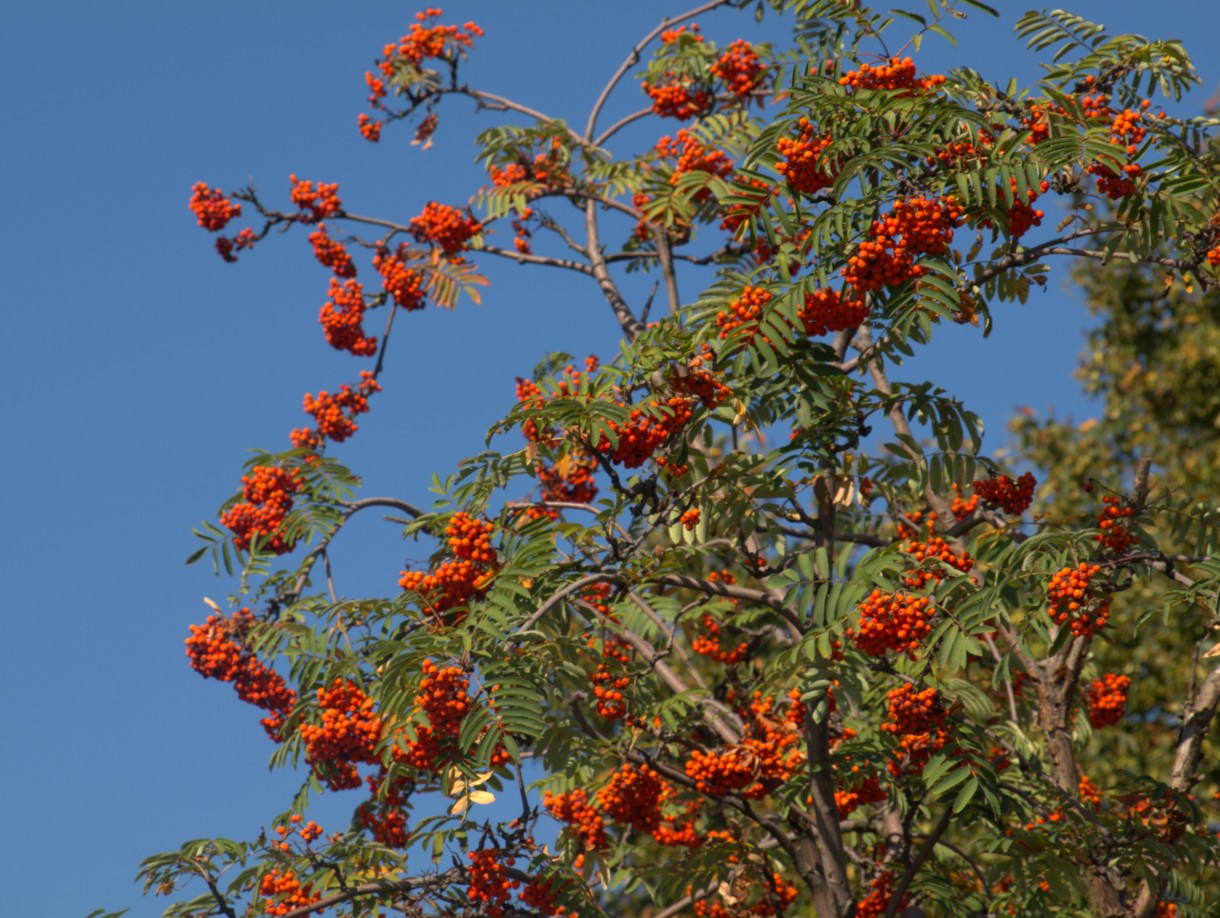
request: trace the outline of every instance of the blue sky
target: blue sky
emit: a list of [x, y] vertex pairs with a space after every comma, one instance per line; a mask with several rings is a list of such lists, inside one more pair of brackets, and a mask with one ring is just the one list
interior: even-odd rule
[[[362, 75], [385, 44], [404, 33], [417, 7], [397, 2], [76, 2], [15, 5], [0, 36], [7, 211], [1, 232], [10, 317], [3, 337], [8, 488], [4, 559], [8, 574], [2, 819], [10, 843], [0, 865], [6, 914], [85, 915], [94, 907], [132, 907], [132, 916], [160, 915], [160, 902], [139, 899], [131, 880], [140, 858], [204, 835], [249, 838], [290, 800], [299, 779], [265, 768], [271, 749], [252, 710], [188, 670], [181, 647], [189, 624], [206, 618], [205, 595], [222, 601], [232, 585], [182, 561], [195, 546], [189, 531], [235, 489], [247, 448], [282, 448], [289, 428], [302, 424], [301, 395], [354, 378], [359, 364], [328, 349], [315, 321], [328, 281], [301, 234], [265, 242], [235, 265], [223, 265], [185, 206], [195, 180], [230, 189], [253, 182], [273, 200], [287, 201], [289, 175], [338, 182], [351, 210], [406, 219], [432, 199], [459, 204], [485, 179], [473, 165], [472, 138], [496, 116], [473, 119], [463, 99], [446, 106], [432, 151], [409, 147], [407, 131], [388, 131], [380, 146], [364, 143], [354, 128], [366, 94]], [[484, 305], [400, 317], [384, 388], [355, 438], [334, 453], [366, 477], [366, 495], [390, 494], [427, 504], [430, 475], [481, 449], [483, 432], [512, 402], [514, 380], [548, 350], [611, 354], [617, 326], [594, 288], [561, 274], [493, 263]], [[580, 122], [596, 89], [659, 15], [655, 0], [598, 4], [547, 2], [446, 4], [446, 21], [475, 20], [487, 30], [467, 70], [470, 82]], [[1086, 317], [1058, 275], [1048, 294], [1001, 311], [991, 340], [956, 329], [906, 376], [927, 375], [966, 397], [996, 437], [1016, 404], [1088, 416], [1071, 374]], [[1195, 112], [1220, 79], [1211, 46], [1220, 16], [1208, 0], [1148, 3], [1086, 1], [1072, 8], [1117, 30], [1186, 39], [1202, 65], [1205, 87], [1183, 111]], [[428, 546], [400, 543], [396, 527], [374, 518], [356, 521], [335, 550], [339, 592], [389, 595], [405, 560], [427, 556]], [[1023, 5], [996, 0], [1006, 17], [998, 23], [975, 16], [959, 27], [960, 55], [931, 38], [919, 63], [932, 72], [964, 61], [994, 78], [1035, 75], [1034, 62], [1009, 31]], [[715, 40], [775, 35], [773, 23], [756, 32], [748, 16], [723, 12], [700, 21]], [[342, 828], [355, 800], [340, 796], [325, 802], [320, 820], [329, 829]], [[612, 107], [611, 117], [641, 103], [633, 84]], [[667, 122], [649, 126], [655, 136], [677, 128]]]

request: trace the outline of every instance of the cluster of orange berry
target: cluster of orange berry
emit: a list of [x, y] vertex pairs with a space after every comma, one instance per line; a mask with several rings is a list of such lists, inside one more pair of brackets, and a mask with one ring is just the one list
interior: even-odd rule
[[652, 112], [660, 117], [669, 117], [684, 121], [699, 117], [711, 111], [714, 101], [714, 96], [709, 90], [688, 77], [682, 77], [672, 71], [667, 71], [662, 82], [654, 84], [647, 81], [642, 83], [642, 89], [652, 102]]
[[[405, 741], [405, 749], [397, 745], [393, 753], [395, 759], [423, 771], [440, 772], [453, 755], [451, 747], [455, 743], [463, 721], [474, 705], [469, 695], [469, 678], [463, 670], [455, 666], [439, 667], [430, 660], [425, 660], [421, 667], [425, 675], [420, 684], [420, 692], [415, 699], [415, 706], [429, 722], [415, 727], [416, 739]], [[506, 759], [500, 751], [493, 758], [493, 765], [502, 764]]]
[[964, 210], [953, 196], [938, 198], [916, 197], [896, 201], [891, 212], [872, 224], [868, 239], [860, 243], [841, 271], [847, 283], [858, 294], [877, 290], [886, 286], [896, 286], [923, 275], [926, 270], [913, 260], [920, 254], [943, 254], [953, 237], [953, 230], [960, 222]]
[[905, 683], [888, 693], [889, 708], [887, 720], [881, 724], [880, 729], [894, 736], [899, 743], [894, 756], [888, 764], [889, 772], [896, 777], [905, 772], [918, 772], [932, 755], [947, 743], [948, 735], [943, 727], [948, 711], [938, 691], [931, 687], [920, 689], [909, 683]]
[[594, 447], [595, 451], [612, 462], [630, 469], [640, 467], [664, 444], [674, 435], [683, 429], [693, 416], [692, 401], [684, 397], [673, 396], [663, 402], [656, 399], [649, 401], [648, 407], [658, 412], [655, 416], [638, 407], [632, 410], [625, 425], [609, 420], [606, 425], [618, 438], [617, 444], [613, 444], [604, 432]]
[[977, 508], [980, 496], [976, 488], [974, 493], [967, 499], [962, 496], [960, 487], [955, 481], [952, 485], [953, 496], [950, 509], [956, 520], [960, 521], [971, 515]]
[[449, 258], [455, 258], [465, 251], [470, 240], [482, 231], [482, 225], [469, 212], [433, 201], [427, 204], [421, 214], [410, 220], [411, 231], [417, 240], [434, 244]]
[[952, 169], [959, 169], [969, 164], [981, 165], [986, 162], [990, 149], [994, 143], [994, 136], [985, 129], [978, 129], [977, 134], [962, 136], [949, 140], [928, 159], [928, 166], [940, 165]]
[[772, 712], [775, 699], [755, 692], [749, 707], [738, 712], [748, 727], [740, 745], [712, 751], [694, 750], [684, 766], [686, 773], [695, 783], [700, 792], [712, 798], [735, 794], [747, 799], [762, 799], [778, 786], [792, 777], [806, 759], [799, 748], [800, 735], [798, 728], [788, 719], [777, 719]]
[[372, 118], [365, 113], [361, 113], [358, 118], [358, 128], [362, 136], [370, 142], [375, 143], [379, 141], [382, 126], [382, 122]]
[[216, 232], [222, 229], [233, 219], [242, 213], [241, 203], [231, 201], [218, 189], [210, 189], [206, 183], [198, 182], [192, 186], [192, 196], [188, 205], [198, 220], [198, 225], [210, 232]]
[[1006, 475], [1000, 475], [984, 480], [977, 480], [973, 482], [975, 493], [990, 503], [995, 504], [1008, 515], [1019, 516], [1025, 512], [1031, 504], [1036, 484], [1036, 478], [1027, 471], [1015, 481]]
[[[882, 918], [890, 908], [894, 893], [894, 884], [895, 876], [893, 870], [885, 869], [878, 872], [870, 883], [870, 893], [856, 904], [855, 918]], [[907, 906], [909, 897], [905, 893], [894, 912], [899, 912]]]
[[519, 887], [519, 881], [510, 877], [506, 868], [515, 865], [515, 860], [512, 856], [502, 857], [499, 849], [469, 851], [468, 856], [472, 863], [470, 867], [468, 896], [472, 902], [483, 903], [481, 912], [491, 918], [501, 918], [504, 914], [504, 905], [509, 899], [511, 891]]
[[283, 724], [295, 705], [297, 695], [281, 676], [261, 663], [241, 642], [255, 621], [249, 609], [243, 608], [227, 620], [218, 615], [210, 616], [203, 625], [190, 625], [191, 634], [186, 640], [186, 650], [191, 667], [205, 677], [232, 683], [240, 699], [270, 712], [270, 716], [261, 721], [272, 740], [280, 741]]
[[602, 810], [618, 823], [631, 826], [637, 833], [652, 834], [661, 823], [661, 805], [665, 790], [664, 782], [654, 770], [645, 764], [637, 768], [627, 763], [614, 772], [609, 782], [596, 793], [597, 801]]
[[805, 294], [804, 301], [799, 313], [806, 334], [812, 337], [819, 336], [829, 333], [854, 329], [868, 318], [868, 305], [862, 298], [843, 297], [839, 292], [828, 288], [821, 288]]
[[702, 631], [690, 643], [695, 652], [728, 666], [736, 666], [746, 658], [749, 648], [749, 642], [740, 641], [737, 646], [729, 650], [722, 649], [720, 637], [722, 628], [712, 615], [706, 613], [701, 620]]
[[282, 872], [273, 869], [263, 876], [259, 886], [260, 895], [266, 900], [261, 908], [265, 914], [277, 916], [286, 915], [298, 909], [307, 907], [317, 902], [322, 898], [320, 893], [314, 893], [311, 884], [302, 885], [292, 870], [286, 870]]
[[[728, 177], [733, 172], [734, 163], [723, 150], [705, 147], [692, 132], [680, 128], [675, 139], [665, 135], [656, 143], [655, 150], [659, 158], [676, 160], [674, 170], [669, 180], [670, 185], [676, 185], [681, 175], [693, 172], [702, 172], [721, 177]], [[710, 189], [703, 189], [692, 199], [696, 202], [706, 200], [711, 194]]]
[[317, 182], [299, 180], [296, 175], [289, 175], [292, 184], [291, 199], [304, 213], [299, 218], [302, 222], [313, 223], [335, 214], [342, 214], [342, 203], [338, 196], [338, 184]]
[[710, 72], [724, 82], [729, 90], [739, 98], [745, 98], [762, 84], [767, 69], [751, 45], [743, 39], [737, 39], [728, 46], [723, 53], [711, 66]]
[[699, 352], [694, 355], [684, 367], [680, 367], [670, 374], [668, 380], [671, 390], [678, 395], [688, 396], [697, 400], [706, 408], [713, 408], [723, 403], [731, 394], [730, 388], [720, 380], [714, 371], [715, 355], [708, 344], [703, 344]]
[[[888, 792], [881, 785], [877, 775], [868, 775], [858, 780], [858, 782], [834, 792], [834, 797], [838, 815], [841, 820], [847, 819], [853, 812], [861, 806], [888, 800]], [[854, 776], [859, 772], [859, 766], [852, 766], [851, 770]]]
[[332, 395], [324, 390], [315, 397], [309, 393], [304, 396], [304, 410], [313, 416], [317, 425], [315, 429], [304, 428], [294, 429], [291, 433], [291, 441], [296, 448], [317, 450], [325, 438], [341, 443], [358, 430], [354, 417], [368, 411], [368, 397], [382, 389], [371, 371], [361, 371], [361, 381], [354, 390], [349, 384], [341, 384], [339, 393]]
[[[467, 22], [461, 27], [450, 25], [425, 25], [426, 21], [442, 14], [442, 9], [430, 8], [416, 15], [417, 22], [409, 27], [408, 34], [395, 43], [384, 45], [382, 58], [376, 62], [381, 78], [367, 71], [365, 77], [370, 93], [368, 103], [375, 111], [383, 108], [382, 100], [387, 96], [386, 82], [393, 79], [398, 68], [403, 67], [418, 71], [426, 59], [452, 60], [466, 48], [472, 47], [474, 38], [483, 36], [483, 32], [474, 22]], [[358, 121], [360, 133], [369, 142], [378, 142], [383, 123], [361, 112]], [[436, 123], [435, 113], [431, 113], [424, 121], [417, 138], [430, 134]]]
[[[483, 596], [498, 566], [498, 556], [490, 541], [494, 527], [490, 522], [473, 518], [462, 510], [452, 516], [446, 528], [449, 551], [455, 556], [429, 572], [401, 571], [399, 583], [401, 588], [419, 593], [426, 598], [429, 611], [436, 614], [442, 614], [455, 609], [463, 609], [472, 599]], [[446, 624], [455, 624], [465, 616], [464, 610], [456, 615], [443, 619]]]
[[319, 223], [315, 231], [309, 235], [308, 239], [312, 245], [316, 259], [324, 266], [330, 268], [335, 275], [340, 278], [354, 278], [357, 273], [355, 265], [343, 244], [329, 236], [324, 224]]
[[[698, 918], [767, 918], [771, 916], [789, 914], [785, 910], [799, 895], [795, 885], [787, 882], [780, 873], [775, 872], [770, 876], [739, 877], [729, 886], [723, 883], [720, 891], [721, 899], [704, 898], [696, 900], [693, 905], [694, 913]], [[731, 899], [723, 898], [726, 892], [731, 895]], [[761, 897], [751, 902], [756, 894]]]
[[747, 285], [739, 296], [729, 304], [728, 309], [717, 313], [716, 325], [720, 330], [719, 337], [726, 340], [734, 330], [745, 327], [747, 331], [743, 334], [752, 338], [762, 317], [764, 309], [773, 296], [764, 289]]
[[[623, 719], [628, 715], [624, 692], [631, 682], [631, 677], [624, 668], [631, 658], [626, 643], [614, 637], [605, 637], [601, 653], [602, 659], [597, 668], [589, 677], [596, 703], [597, 713], [608, 720], [614, 721]], [[595, 645], [595, 641], [590, 637], [588, 642], [591, 647]]]
[[299, 824], [302, 820], [302, 816], [294, 813], [290, 818], [291, 827], [282, 824], [276, 828], [276, 834], [282, 840], [274, 845], [282, 851], [287, 852], [291, 850], [291, 846], [288, 840], [295, 833], [307, 845], [323, 835], [323, 828], [316, 823], [311, 821], [298, 828]]
[[[549, 466], [541, 462], [536, 463], [535, 469], [541, 488], [540, 496], [543, 501], [573, 503], [591, 503], [599, 492], [594, 478], [597, 467], [596, 459], [577, 448], [573, 449]], [[532, 518], [545, 517], [552, 519], [558, 518], [558, 509], [544, 507], [529, 509], [529, 514]]]
[[796, 138], [782, 137], [777, 141], [777, 151], [785, 157], [785, 161], [776, 165], [776, 170], [794, 191], [812, 195], [832, 185], [835, 179], [836, 170], [833, 164], [826, 162], [822, 155], [833, 141], [830, 133], [821, 133], [813, 123], [803, 117], [796, 122], [800, 132]]
[[1105, 506], [1100, 516], [1098, 525], [1102, 532], [1094, 538], [1108, 549], [1116, 553], [1123, 552], [1135, 543], [1136, 539], [1123, 521], [1135, 516], [1135, 508], [1116, 496], [1106, 496], [1102, 498]]
[[1091, 580], [1100, 570], [1099, 566], [1080, 562], [1076, 568], [1065, 567], [1053, 575], [1048, 586], [1049, 614], [1052, 620], [1061, 625], [1069, 624], [1074, 635], [1081, 637], [1091, 637], [1096, 629], [1103, 627], [1108, 620], [1110, 609], [1110, 599], [1093, 595], [1090, 586]]
[[307, 760], [333, 791], [361, 786], [361, 780], [355, 767], [356, 763], [377, 764], [380, 760], [376, 748], [382, 732], [382, 720], [374, 709], [374, 701], [354, 682], [340, 678], [317, 690], [319, 723], [302, 723], [298, 728], [305, 746]]
[[930, 621], [935, 613], [930, 596], [916, 597], [906, 593], [889, 593], [875, 588], [860, 606], [859, 631], [848, 629], [847, 634], [863, 652], [877, 656], [884, 656], [888, 650], [905, 654], [914, 660], [922, 641], [932, 632]]
[[[211, 189], [204, 182], [198, 182], [193, 185], [189, 207], [196, 216], [200, 226], [211, 232], [217, 232], [242, 213], [241, 203], [230, 201], [219, 189]], [[252, 247], [256, 240], [253, 230], [245, 228], [232, 238], [219, 237], [215, 244], [218, 252], [226, 262], [233, 262], [237, 260], [233, 253]]]
[[[408, 842], [407, 824], [405, 808], [407, 797], [403, 790], [408, 783], [408, 778], [400, 775], [397, 780], [388, 782], [379, 794], [379, 788], [389, 774], [384, 765], [377, 777], [370, 776], [367, 781], [373, 796], [359, 805], [356, 810], [355, 816], [360, 825], [367, 830], [375, 841], [388, 847], [405, 848]], [[400, 757], [395, 746], [395, 759]]]
[[553, 137], [547, 149], [534, 155], [532, 161], [527, 161], [523, 155], [517, 162], [508, 163], [502, 167], [494, 165], [489, 166], [489, 174], [495, 186], [506, 186], [529, 181], [542, 184], [551, 188], [561, 188], [573, 184], [562, 141], [557, 137]]
[[1082, 802], [1092, 805], [1094, 807], [1099, 807], [1104, 799], [1101, 791], [1087, 775], [1082, 775], [1078, 783], [1078, 794]]
[[579, 841], [583, 849], [589, 851], [599, 851], [605, 849], [608, 844], [604, 819], [599, 811], [589, 803], [587, 792], [579, 788], [566, 793], [556, 794], [549, 791], [544, 793], [543, 804], [550, 814], [558, 821], [564, 823]]
[[405, 244], [393, 254], [386, 250], [380, 250], [374, 255], [373, 266], [383, 277], [383, 289], [392, 296], [397, 306], [409, 311], [423, 309], [425, 296], [424, 281], [419, 273], [407, 267], [404, 260]]
[[839, 80], [839, 84], [857, 90], [916, 90], [927, 91], [938, 85], [945, 84], [946, 78], [942, 75], [930, 75], [919, 79], [913, 59], [909, 57], [901, 58], [893, 57], [887, 62], [878, 66], [862, 64], [858, 70], [847, 72]]
[[[1048, 191], [1050, 187], [1049, 182], [1042, 181], [1038, 189], [1031, 187], [1027, 189], [1025, 201], [1021, 200], [1018, 186], [1015, 179], [1011, 179], [1010, 184], [1013, 200], [1007, 211], [1007, 224], [1009, 236], [1014, 240], [1021, 239], [1032, 227], [1040, 226], [1045, 213], [1042, 209], [1036, 209], [1032, 206], [1041, 193]], [[993, 224], [988, 220], [983, 220], [983, 226], [989, 226]]]
[[255, 538], [262, 540], [261, 549], [279, 555], [291, 551], [295, 544], [284, 539], [280, 531], [282, 525], [293, 504], [293, 495], [304, 487], [299, 472], [290, 472], [277, 467], [255, 466], [242, 479], [244, 501], [233, 506], [221, 516], [220, 523], [234, 533], [234, 545], [240, 551], [247, 551]]
[[238, 261], [235, 253], [252, 247], [256, 241], [256, 237], [252, 229], [246, 227], [233, 237], [218, 237], [215, 243], [216, 249], [224, 261], [231, 263]]
[[910, 555], [920, 566], [907, 571], [903, 581], [910, 589], [920, 589], [934, 581], [939, 583], [945, 575], [944, 565], [968, 574], [975, 564], [966, 550], [956, 554], [943, 537], [933, 534], [933, 526], [938, 514], [930, 511], [925, 518], [927, 533], [922, 540], [912, 533], [907, 536], [907, 540], [900, 546], [900, 550]]
[[337, 278], [332, 277], [330, 283], [329, 298], [320, 310], [319, 321], [323, 327], [326, 340], [335, 349], [349, 352], [356, 356], [373, 356], [377, 350], [377, 337], [369, 338], [364, 335], [363, 321], [366, 305], [362, 285], [357, 281], [350, 279], [340, 284]]
[[475, 38], [484, 36], [483, 30], [473, 22], [467, 22], [460, 27], [453, 25], [424, 25], [427, 21], [444, 14], [441, 8], [428, 8], [414, 15], [417, 21], [409, 27], [408, 32], [396, 45], [392, 43], [385, 46], [383, 52], [385, 59], [378, 65], [387, 78], [392, 77], [395, 60], [401, 60], [418, 69], [427, 58], [449, 58], [451, 50], [459, 46], [472, 47]]
[[1121, 674], [1105, 673], [1100, 679], [1092, 681], [1087, 687], [1086, 696], [1090, 723], [1095, 729], [1117, 724], [1123, 717], [1127, 701], [1127, 693], [1131, 683], [1130, 677]]

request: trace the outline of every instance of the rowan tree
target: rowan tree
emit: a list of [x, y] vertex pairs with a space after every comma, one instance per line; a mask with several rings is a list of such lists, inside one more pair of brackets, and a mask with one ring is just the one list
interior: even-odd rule
[[[369, 107], [355, 125], [369, 142], [426, 144], [464, 98], [511, 119], [482, 133], [469, 201], [430, 202], [418, 215], [368, 216], [331, 181], [293, 176], [285, 198], [195, 184], [189, 206], [225, 261], [249, 257], [281, 233], [302, 237], [332, 276], [319, 317], [326, 341], [367, 368], [304, 397], [310, 420], [254, 459], [195, 554], [240, 577], [235, 594], [186, 639], [189, 664], [260, 709], [277, 765], [306, 767], [302, 792], [251, 841], [197, 840], [143, 863], [145, 888], [167, 896], [198, 883], [167, 915], [305, 914], [755, 916], [1214, 915], [1217, 772], [1207, 739], [1220, 695], [1220, 669], [1208, 659], [1219, 574], [1206, 461], [1188, 476], [1145, 435], [1121, 441], [1123, 465], [1066, 432], [1027, 430], [1027, 456], [1050, 468], [1012, 468], [987, 454], [978, 419], [958, 395], [895, 374], [949, 322], [977, 327], [980, 337], [1071, 264], [1134, 285], [1154, 270], [1173, 299], [1123, 299], [1129, 324], [1154, 323], [1162, 347], [1218, 281], [1220, 185], [1209, 120], [1172, 117], [1162, 108], [1198, 81], [1179, 43], [1118, 35], [1064, 12], [1026, 14], [1016, 33], [1049, 62], [1036, 84], [995, 83], [966, 64], [946, 74], [925, 73], [915, 59], [925, 38], [950, 38], [955, 18], [992, 12], [978, 0], [931, 0], [921, 12], [886, 12], [834, 0], [712, 0], [647, 29], [576, 126], [464, 80], [463, 61], [495, 36], [426, 9], [365, 76]], [[505, 415], [482, 450], [437, 484], [434, 505], [358, 495], [359, 479], [330, 453], [392, 404], [393, 330], [420, 309], [479, 299], [480, 264], [491, 257], [580, 274], [622, 330], [599, 359], [552, 354], [505, 385]], [[387, 511], [436, 552], [427, 568], [404, 567], [392, 596], [342, 597], [331, 587], [329, 550], [356, 514]], [[793, 46], [779, 49], [700, 29], [695, 19], [723, 7], [792, 17]], [[308, 818], [312, 794], [350, 793], [352, 821], [326, 831]], [[1174, 425], [1202, 425], [1194, 380], [1170, 386]], [[639, 91], [640, 110], [606, 125], [607, 100]], [[628, 270], [656, 278], [651, 294], [636, 302], [621, 281]], [[659, 139], [630, 155], [611, 151], [646, 124]], [[1141, 651], [1152, 637], [1179, 652], [1172, 666]], [[1115, 424], [1135, 397], [1114, 385]], [[444, 815], [418, 815], [437, 796], [448, 801]]]

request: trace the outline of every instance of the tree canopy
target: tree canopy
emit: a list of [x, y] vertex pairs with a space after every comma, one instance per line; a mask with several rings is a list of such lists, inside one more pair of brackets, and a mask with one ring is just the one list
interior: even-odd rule
[[[144, 888], [169, 897], [190, 890], [166, 915], [812, 916], [1201, 916], [1215, 914], [1219, 776], [1208, 737], [1219, 698], [1214, 480], [1220, 185], [1212, 121], [1164, 111], [1199, 81], [1180, 43], [1116, 34], [1063, 11], [1023, 15], [1016, 34], [1046, 66], [1033, 86], [988, 82], [965, 47], [950, 73], [925, 73], [915, 60], [926, 36], [950, 39], [956, 18], [994, 12], [978, 0], [931, 0], [918, 11], [884, 11], [841, 0], [712, 0], [648, 28], [575, 125], [465, 80], [463, 62], [494, 36], [428, 8], [366, 75], [369, 107], [357, 127], [369, 142], [428, 145], [463, 100], [508, 119], [480, 134], [470, 201], [432, 202], [410, 219], [349, 211], [337, 183], [292, 177], [288, 200], [196, 183], [189, 206], [225, 261], [251, 257], [280, 234], [303, 235], [332, 277], [319, 318], [327, 343], [365, 365], [347, 383], [304, 396], [309, 422], [254, 459], [193, 556], [236, 579], [233, 595], [186, 639], [190, 665], [260, 709], [277, 767], [306, 766], [302, 791], [251, 840], [199, 839], [144, 861]], [[479, 302], [488, 258], [581, 275], [622, 332], [602, 356], [529, 355], [483, 450], [432, 483], [434, 504], [360, 494], [360, 478], [331, 455], [377, 408], [393, 339], [416, 310]], [[901, 377], [904, 362], [952, 323], [987, 335], [1007, 319], [1003, 307], [1073, 271], [1104, 317], [1081, 373], [1105, 411], [1089, 425], [1020, 417], [1015, 452], [994, 456], [964, 396]], [[329, 550], [356, 514], [386, 513], [435, 552], [425, 569], [407, 565], [392, 596], [343, 596], [333, 588]], [[714, 41], [695, 20], [721, 6], [792, 21], [790, 46]], [[312, 795], [350, 793], [351, 825], [324, 829], [308, 817]], [[639, 82], [640, 109], [607, 124], [607, 101]], [[644, 149], [619, 148], [648, 124], [669, 132]], [[653, 281], [645, 297], [628, 293], [629, 272]]]

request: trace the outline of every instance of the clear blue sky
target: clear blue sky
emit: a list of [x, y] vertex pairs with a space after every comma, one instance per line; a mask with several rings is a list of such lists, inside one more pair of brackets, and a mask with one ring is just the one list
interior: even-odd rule
[[[222, 601], [232, 585], [181, 563], [194, 546], [189, 530], [235, 488], [248, 447], [283, 448], [288, 429], [302, 424], [301, 396], [355, 377], [359, 362], [329, 350], [315, 321], [328, 281], [301, 234], [267, 241], [233, 267], [222, 264], [185, 206], [195, 180], [229, 189], [253, 182], [271, 198], [286, 201], [289, 174], [341, 183], [343, 201], [354, 211], [406, 218], [432, 199], [460, 204], [484, 179], [471, 163], [474, 132], [495, 122], [473, 119], [464, 100], [450, 100], [432, 151], [409, 147], [407, 131], [390, 131], [378, 147], [363, 142], [354, 127], [366, 93], [362, 76], [382, 47], [405, 31], [417, 6], [396, 2], [330, 3], [313, 0], [89, 3], [76, 1], [14, 4], [0, 36], [6, 204], [2, 245], [9, 318], [3, 335], [7, 490], [3, 561], [7, 576], [1, 816], [7, 838], [0, 868], [4, 914], [82, 916], [95, 907], [132, 907], [132, 916], [160, 915], [160, 902], [139, 899], [131, 880], [140, 858], [204, 835], [250, 838], [290, 800], [299, 779], [265, 768], [271, 749], [252, 710], [188, 670], [181, 647], [189, 624], [206, 618], [205, 594]], [[334, 452], [366, 477], [367, 491], [426, 503], [429, 477], [481, 448], [483, 430], [513, 401], [513, 380], [548, 350], [612, 353], [617, 328], [594, 288], [561, 275], [496, 264], [484, 306], [400, 317], [383, 392], [355, 439]], [[467, 72], [472, 82], [573, 120], [581, 119], [595, 90], [667, 5], [648, 0], [547, 3], [446, 3], [446, 21], [477, 20], [486, 30]], [[1086, 417], [1072, 374], [1085, 314], [1067, 292], [1059, 288], [1021, 308], [1004, 307], [991, 340], [956, 331], [919, 370], [966, 396], [997, 437], [1016, 403]], [[1186, 39], [1202, 65], [1206, 85], [1186, 111], [1196, 111], [1220, 79], [1212, 47], [1220, 18], [1212, 0], [1163, 3], [1083, 1], [1072, 8], [1117, 30]], [[426, 556], [427, 546], [400, 543], [395, 526], [371, 519], [356, 523], [335, 549], [339, 592], [389, 595], [405, 558]], [[976, 16], [960, 27], [960, 57], [932, 38], [920, 62], [929, 71], [964, 61], [994, 78], [1034, 75], [1034, 63], [1008, 31], [1023, 5], [994, 0], [1006, 13], [1000, 24]], [[700, 22], [714, 40], [757, 35], [748, 16], [722, 12]], [[356, 800], [349, 794], [325, 802], [321, 823], [341, 829]], [[639, 106], [638, 90], [629, 86], [615, 111]]]

